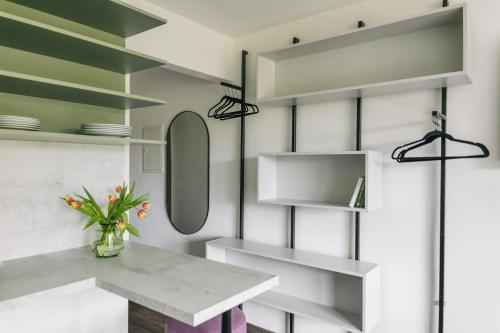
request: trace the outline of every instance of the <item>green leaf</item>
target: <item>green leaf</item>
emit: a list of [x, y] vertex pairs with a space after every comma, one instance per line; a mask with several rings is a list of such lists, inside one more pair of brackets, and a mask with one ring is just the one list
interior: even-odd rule
[[127, 223], [126, 228], [129, 232], [130, 233], [135, 236], [138, 237], [140, 237], [140, 233], [132, 224], [128, 224]]
[[98, 217], [96, 216], [95, 216], [90, 219], [89, 220], [86, 224], [83, 229], [84, 229], [84, 230], [88, 228], [94, 224], [98, 221]]
[[89, 192], [84, 186], [83, 188], [89, 199], [93, 207], [96, 211], [98, 215], [100, 215], [101, 218], [104, 219], [106, 218], [102, 211], [100, 207], [92, 196]]

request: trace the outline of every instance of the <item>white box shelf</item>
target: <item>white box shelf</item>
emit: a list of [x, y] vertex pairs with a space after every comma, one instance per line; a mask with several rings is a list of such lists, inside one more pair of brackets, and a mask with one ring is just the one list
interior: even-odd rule
[[[258, 202], [268, 204], [333, 209], [351, 211], [369, 212], [382, 208], [382, 153], [373, 151], [354, 151], [352, 152], [330, 153], [288, 153], [266, 154], [258, 157]], [[349, 207], [349, 203], [358, 180], [361, 177], [365, 177], [365, 206], [361, 208]]]
[[353, 332], [370, 332], [375, 326], [379, 320], [380, 296], [380, 267], [377, 265], [328, 255], [264, 244], [252, 241], [228, 238], [223, 238], [206, 242], [206, 257], [211, 260], [238, 265], [238, 263], [228, 259], [231, 253], [238, 253], [274, 262], [273, 269], [281, 262], [298, 268], [302, 267], [312, 271], [321, 270], [337, 276], [332, 280], [336, 288], [349, 290], [346, 293], [348, 298], [360, 299], [359, 303], [348, 304], [353, 300], [336, 300], [334, 305], [327, 305], [320, 302], [295, 295], [286, 290], [280, 290], [282, 285], [291, 285], [293, 290], [300, 290], [299, 286], [293, 284], [297, 282], [293, 269], [287, 274], [280, 274], [280, 287], [255, 298], [255, 302], [307, 318], [320, 321]]
[[322, 40], [297, 44], [274, 50], [259, 53], [257, 63], [257, 101], [261, 104], [273, 106], [284, 106], [388, 94], [466, 84], [471, 82], [468, 74], [467, 37], [468, 26], [466, 5], [458, 5], [444, 8], [428, 13], [386, 24], [358, 29]]

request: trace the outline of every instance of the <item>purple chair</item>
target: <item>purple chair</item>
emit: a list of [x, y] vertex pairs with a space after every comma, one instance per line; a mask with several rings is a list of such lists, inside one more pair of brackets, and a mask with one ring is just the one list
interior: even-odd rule
[[[221, 327], [222, 317], [220, 315], [203, 323], [196, 327], [193, 327], [171, 318], [168, 318], [165, 328], [165, 333], [221, 333]], [[232, 333], [247, 333], [247, 325], [244, 313], [238, 308], [234, 308], [232, 311]]]

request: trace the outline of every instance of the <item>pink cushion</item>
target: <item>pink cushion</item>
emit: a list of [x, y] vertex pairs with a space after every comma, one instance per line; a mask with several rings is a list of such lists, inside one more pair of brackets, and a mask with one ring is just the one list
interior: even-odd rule
[[[196, 327], [192, 327], [177, 320], [168, 317], [165, 329], [165, 333], [221, 333], [221, 326], [222, 316], [218, 316], [203, 323]], [[244, 313], [238, 308], [234, 308], [232, 311], [232, 333], [247, 333], [247, 328], [246, 321]]]

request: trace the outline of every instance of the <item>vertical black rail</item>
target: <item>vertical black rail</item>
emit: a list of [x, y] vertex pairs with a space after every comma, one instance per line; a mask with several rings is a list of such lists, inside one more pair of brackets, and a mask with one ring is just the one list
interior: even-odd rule
[[[239, 239], [244, 239], [244, 215], [245, 185], [245, 120], [246, 116], [241, 116], [240, 121], [240, 191], [239, 214]], [[246, 60], [248, 55], [248, 51], [242, 50], [241, 77], [241, 111], [244, 112], [246, 105]], [[239, 304], [239, 309], [243, 310], [243, 305]]]
[[[440, 224], [439, 241], [440, 245], [439, 256], [439, 298], [438, 305], [439, 303], [438, 332], [440, 333], [444, 333], [444, 313], [445, 299], [444, 295], [445, 275], [445, 228], [446, 188], [446, 162], [445, 158], [446, 154], [446, 140], [443, 136], [441, 140], [441, 150], [440, 173]], [[443, 87], [441, 91], [441, 112], [444, 116], [441, 122], [441, 130], [447, 134], [447, 88]], [[449, 0], [443, 0], [443, 7], [449, 6]]]
[[[297, 106], [293, 104], [292, 109], [292, 137], [291, 144], [292, 152], [296, 152], [297, 140]], [[296, 207], [294, 206], [290, 206], [290, 248], [294, 249], [295, 247], [295, 215]]]
[[[243, 115], [240, 119], [240, 192], [239, 215], [239, 238], [242, 239], [244, 238], [244, 211], [245, 189], [245, 118]], [[246, 59], [249, 51], [243, 50], [242, 52], [241, 75], [241, 109], [243, 113], [245, 111], [246, 103]]]
[[[361, 134], [362, 128], [362, 97], [358, 97], [356, 101], [357, 106], [356, 121], [356, 150], [361, 152], [362, 138]], [[355, 248], [354, 254], [355, 260], [360, 260], [360, 212], [355, 212], [355, 243], [354, 250]]]
[[[440, 245], [439, 256], [439, 310], [438, 333], [444, 333], [444, 295], [445, 273], [445, 220], [446, 186], [446, 162], [445, 158], [446, 154], [446, 140], [443, 136], [441, 140], [440, 182], [440, 224], [439, 241]], [[442, 90], [442, 103], [441, 112], [444, 116], [441, 122], [442, 132], [447, 133], [447, 89], [445, 86]]]
[[221, 333], [232, 333], [232, 310], [228, 310], [222, 314], [222, 318]]
[[[297, 105], [293, 104], [292, 107], [292, 127], [291, 144], [292, 152], [296, 152], [297, 150]], [[296, 206], [290, 206], [290, 248], [295, 249], [295, 218]], [[289, 333], [294, 333], [294, 314], [288, 312], [288, 317], [289, 323], [288, 327], [289, 329]], [[296, 44], [300, 42], [300, 39], [294, 36], [291, 43]]]
[[[357, 111], [356, 116], [356, 150], [359, 151], [361, 150], [362, 142], [362, 138], [361, 134], [362, 130], [362, 97], [358, 97], [356, 100]], [[360, 260], [360, 212], [355, 212], [355, 228], [354, 235], [355, 239], [354, 252], [354, 256], [355, 260]], [[365, 27], [365, 23], [362, 21], [358, 21], [357, 28], [361, 28]]]

